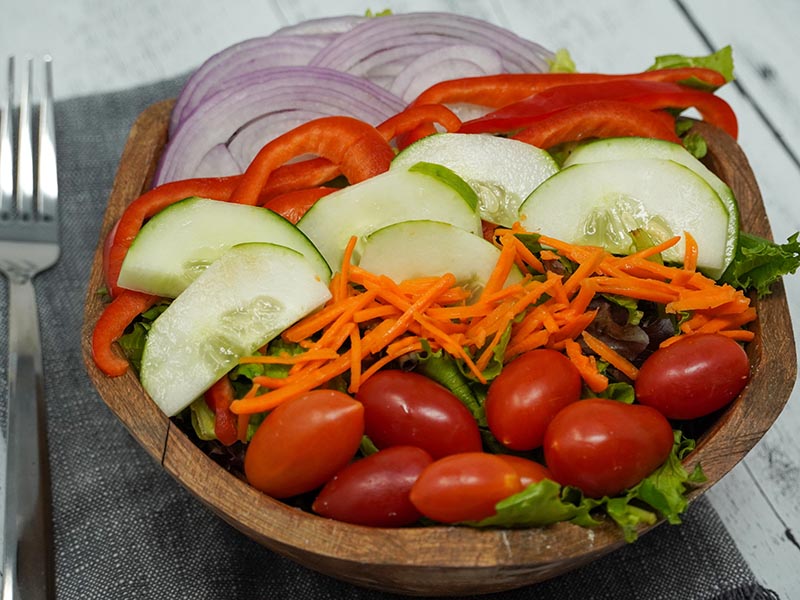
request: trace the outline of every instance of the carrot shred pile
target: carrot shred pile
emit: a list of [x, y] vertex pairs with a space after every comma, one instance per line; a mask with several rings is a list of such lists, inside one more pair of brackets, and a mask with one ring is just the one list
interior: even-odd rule
[[[498, 352], [504, 362], [538, 347], [562, 350], [575, 365], [589, 389], [601, 393], [609, 382], [599, 368], [598, 360], [611, 365], [633, 381], [639, 370], [604, 342], [586, 331], [598, 312], [590, 304], [597, 293], [661, 303], [667, 312], [680, 316], [679, 332], [661, 344], [665, 346], [688, 334], [714, 332], [747, 342], [755, 335], [743, 327], [757, 317], [745, 293], [726, 284], [720, 285], [696, 270], [697, 243], [687, 234], [684, 266], [666, 266], [651, 258], [678, 243], [680, 236], [628, 256], [617, 257], [598, 247], [571, 244], [542, 235], [537, 239], [544, 248], [537, 258], [516, 234], [526, 233], [517, 223], [512, 228], [495, 230], [495, 242], [501, 252], [494, 270], [477, 297], [450, 273], [398, 282], [350, 264], [356, 241], [353, 237], [346, 249], [343, 264], [330, 283], [332, 298], [324, 307], [283, 331], [282, 339], [301, 345], [307, 352], [295, 356], [247, 357], [241, 361], [292, 365], [286, 378], [258, 376], [253, 379], [254, 390], [231, 404], [232, 412], [242, 415], [266, 411], [349, 372], [349, 393], [354, 393], [377, 371], [404, 355], [424, 350], [443, 351], [462, 361], [477, 381], [487, 383], [484, 371]], [[577, 266], [564, 276], [547, 270], [541, 262], [564, 257]], [[521, 270], [522, 278], [510, 284], [507, 277], [515, 269]]]

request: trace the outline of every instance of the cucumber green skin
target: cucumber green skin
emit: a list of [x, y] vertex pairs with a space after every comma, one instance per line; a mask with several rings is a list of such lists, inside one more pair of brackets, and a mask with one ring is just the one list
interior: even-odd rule
[[478, 195], [480, 214], [487, 221], [510, 227], [516, 219], [519, 207], [524, 200], [536, 187], [559, 170], [558, 165], [548, 152], [516, 140], [488, 135], [448, 133], [439, 133], [424, 138], [407, 147], [396, 156], [390, 168], [408, 168], [420, 161], [435, 163], [448, 167], [475, 189]]
[[[413, 219], [425, 219], [446, 222], [477, 235], [482, 231], [481, 221], [477, 211], [461, 193], [445, 181], [426, 173], [399, 169], [386, 172], [323, 197], [312, 206], [296, 224], [318, 248], [332, 270], [337, 272], [341, 267], [344, 251], [352, 235], [362, 238], [377, 230], [390, 224]], [[354, 255], [356, 261], [360, 255], [362, 243], [358, 242]]]
[[[632, 199], [644, 206], [649, 216], [657, 215], [669, 225], [670, 235], [681, 235], [688, 230], [699, 244], [698, 268], [713, 277], [718, 277], [730, 263], [729, 215], [723, 202], [705, 180], [686, 167], [670, 160], [654, 159], [637, 159], [577, 164], [567, 167], [549, 179], [530, 195], [520, 208], [520, 219], [524, 228], [573, 243], [600, 243], [587, 242], [585, 228], [593, 211]], [[682, 263], [686, 243], [682, 240], [662, 255], [667, 262]], [[615, 252], [631, 252], [631, 248], [608, 248]]]
[[178, 202], [164, 209], [146, 223], [132, 243], [122, 265], [118, 283], [122, 287], [174, 299], [210, 264], [233, 245], [250, 242], [267, 242], [289, 247], [303, 254], [314, 267], [321, 280], [327, 284], [331, 274], [326, 262], [306, 236], [289, 221], [272, 211], [262, 208], [193, 197]]
[[574, 150], [563, 164], [564, 168], [576, 164], [614, 160], [625, 160], [643, 158], [655, 158], [671, 160], [687, 167], [704, 179], [716, 192], [727, 209], [729, 217], [726, 256], [732, 259], [736, 254], [738, 243], [738, 233], [740, 229], [740, 217], [738, 203], [730, 187], [700, 161], [681, 145], [663, 140], [637, 137], [624, 137], [595, 140], [582, 144]]
[[325, 303], [330, 297], [329, 289], [303, 255], [289, 248], [265, 243], [249, 243], [236, 246], [226, 251], [199, 276], [153, 323], [144, 347], [140, 372], [140, 380], [144, 388], [166, 415], [173, 416], [187, 406], [238, 363], [239, 359], [254, 352], [292, 324]]
[[[379, 230], [367, 236], [359, 265], [370, 272], [385, 275], [397, 282], [418, 277], [434, 277], [452, 273], [460, 285], [482, 288], [492, 273], [500, 255], [499, 249], [481, 237], [445, 223], [430, 221], [419, 220], [396, 223]], [[515, 266], [504, 284], [509, 285], [522, 280], [522, 274]]]

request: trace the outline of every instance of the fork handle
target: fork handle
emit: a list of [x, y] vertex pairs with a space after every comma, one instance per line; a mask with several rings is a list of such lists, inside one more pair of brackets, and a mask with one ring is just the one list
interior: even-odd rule
[[50, 478], [47, 445], [41, 345], [36, 301], [34, 287], [30, 278], [10, 277], [8, 297], [9, 358], [8, 379], [9, 392], [7, 414], [7, 459], [5, 497], [5, 519], [2, 600], [51, 600], [54, 596], [54, 582]]

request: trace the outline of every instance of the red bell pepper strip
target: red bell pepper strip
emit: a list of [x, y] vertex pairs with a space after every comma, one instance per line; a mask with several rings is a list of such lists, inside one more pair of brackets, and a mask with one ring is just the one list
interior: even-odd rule
[[350, 183], [357, 183], [387, 170], [395, 152], [374, 127], [362, 121], [350, 117], [336, 116], [321, 118], [305, 123], [269, 142], [260, 150], [243, 174], [239, 184], [231, 197], [231, 201], [253, 205], [258, 203], [260, 193], [272, 173], [279, 167], [290, 160], [304, 154], [313, 154], [328, 159], [337, 166]]
[[139, 315], [151, 307], [158, 301], [160, 297], [124, 289], [112, 302], [107, 305], [98, 320], [93, 331], [91, 348], [94, 361], [100, 370], [108, 376], [113, 377], [121, 376], [127, 371], [129, 364], [128, 360], [115, 352], [112, 345], [122, 336], [130, 323]]
[[229, 446], [233, 444], [239, 439], [238, 424], [239, 418], [230, 411], [230, 405], [234, 399], [233, 388], [227, 374], [213, 384], [204, 394], [205, 402], [215, 415], [215, 421], [214, 434], [223, 445]]
[[[291, 192], [296, 192], [310, 188], [315, 188], [333, 179], [340, 174], [339, 167], [326, 158], [316, 158], [294, 163], [287, 164], [279, 167], [271, 173], [260, 195], [261, 201], [269, 201], [278, 196]], [[422, 125], [429, 126], [428, 133], [434, 133], [436, 130], [433, 124], [438, 123], [448, 131], [456, 131], [461, 125], [460, 119], [446, 107], [439, 105], [409, 108], [388, 119], [376, 127], [386, 141], [390, 142], [397, 137], [404, 135]]]
[[265, 202], [262, 206], [279, 214], [294, 224], [321, 198], [335, 191], [336, 188], [321, 186], [320, 187], [296, 190], [284, 193]]
[[564, 142], [593, 138], [636, 136], [662, 139], [676, 143], [681, 143], [674, 130], [674, 117], [668, 113], [640, 108], [627, 102], [601, 100], [578, 104], [539, 120], [516, 134], [512, 138], [546, 149]]
[[551, 114], [584, 102], [600, 100], [621, 100], [649, 110], [672, 108], [677, 109], [696, 108], [706, 121], [722, 129], [735, 138], [738, 132], [738, 126], [735, 114], [726, 102], [712, 93], [692, 89], [673, 83], [624, 80], [586, 84], [565, 85], [549, 89], [520, 101], [506, 106], [477, 119], [464, 123], [460, 131], [466, 133], [506, 133], [523, 128]]
[[314, 188], [332, 180], [340, 174], [339, 167], [326, 158], [314, 158], [294, 163], [290, 163], [277, 168], [270, 175], [259, 197], [259, 202], [263, 204], [274, 198], [287, 193], [310, 188]]
[[440, 104], [423, 105], [411, 106], [380, 124], [377, 128], [387, 141], [396, 140], [397, 146], [401, 149], [423, 137], [438, 132], [435, 126], [436, 122], [449, 132], [456, 132], [461, 127], [461, 120], [448, 108]]
[[711, 69], [696, 67], [662, 69], [629, 74], [573, 73], [501, 74], [457, 79], [445, 81], [435, 84], [423, 92], [413, 101], [412, 105], [468, 103], [493, 108], [498, 108], [521, 100], [531, 95], [557, 86], [590, 83], [631, 80], [645, 81], [678, 82], [696, 79], [711, 87], [719, 87], [726, 83], [725, 77], [720, 73]]

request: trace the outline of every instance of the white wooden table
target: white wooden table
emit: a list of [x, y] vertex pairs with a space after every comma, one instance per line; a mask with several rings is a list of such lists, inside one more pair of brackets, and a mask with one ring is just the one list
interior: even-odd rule
[[[378, 3], [365, 0], [244, 0], [221, 3], [216, 0], [138, 0], [134, 2], [101, 2], [97, 0], [30, 0], [15, 2], [3, 0], [0, 21], [0, 58], [13, 53], [50, 53], [56, 57], [56, 97], [64, 98], [125, 88], [177, 75], [196, 66], [213, 53], [237, 41], [269, 33], [281, 26], [314, 17], [391, 9], [395, 12], [434, 10], [458, 12], [492, 21], [553, 49], [568, 48], [581, 71], [629, 72], [647, 67], [655, 56], [673, 53], [700, 55], [729, 44], [734, 48], [737, 82], [720, 93], [731, 103], [740, 120], [740, 144], [748, 155], [759, 182], [776, 240], [783, 241], [800, 227], [800, 71], [797, 60], [800, 55], [800, 2], [785, 0], [758, 3], [745, 0], [590, 0], [576, 1], [554, 0], [384, 0]], [[800, 597], [800, 398], [797, 386], [782, 416], [746, 459], [707, 494], [761, 583], [788, 599]], [[785, 280], [796, 339], [800, 339], [800, 274]]]

